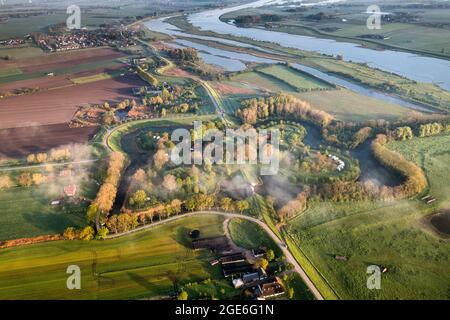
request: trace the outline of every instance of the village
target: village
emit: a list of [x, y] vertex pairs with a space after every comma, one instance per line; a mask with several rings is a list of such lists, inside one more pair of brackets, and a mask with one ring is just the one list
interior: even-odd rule
[[33, 34], [33, 39], [37, 46], [41, 47], [44, 51], [51, 52], [57, 52], [98, 47], [107, 46], [125, 48], [136, 45], [136, 43], [133, 39], [135, 32], [130, 30], [124, 30], [119, 27], [109, 27], [93, 30], [89, 30], [85, 28], [79, 30], [56, 32], [58, 33], [41, 33]]

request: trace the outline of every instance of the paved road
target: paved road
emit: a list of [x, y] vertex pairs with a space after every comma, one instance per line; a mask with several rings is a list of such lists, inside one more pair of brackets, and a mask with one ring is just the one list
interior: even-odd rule
[[79, 164], [84, 164], [91, 163], [99, 161], [99, 159], [90, 159], [88, 160], [74, 161], [70, 162], [50, 163], [39, 164], [33, 165], [19, 166], [15, 166], [0, 168], [0, 172], [11, 171], [29, 169], [37, 168], [41, 168], [49, 166], [63, 166]]
[[286, 257], [287, 261], [293, 265], [295, 270], [300, 276], [317, 300], [324, 300], [322, 296], [318, 290], [313, 283], [306, 274], [300, 265], [292, 255], [283, 241], [279, 239], [277, 235], [263, 222], [255, 218], [244, 215], [232, 213], [226, 213], [218, 211], [197, 211], [199, 212], [194, 212], [176, 216], [141, 227], [135, 229], [121, 234], [110, 235], [106, 238], [110, 239], [117, 238], [137, 232], [153, 228], [163, 224], [187, 217], [192, 216], [206, 214], [211, 214], [223, 216], [226, 218], [239, 218], [251, 221], [257, 224], [267, 232], [267, 233], [274, 241]]

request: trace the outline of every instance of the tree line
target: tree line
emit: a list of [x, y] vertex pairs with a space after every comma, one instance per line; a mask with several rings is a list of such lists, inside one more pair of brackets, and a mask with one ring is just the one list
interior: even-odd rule
[[157, 87], [159, 83], [158, 79], [145, 70], [138, 66], [136, 69], [137, 71], [138, 76], [142, 78], [141, 79], [149, 83], [154, 87]]
[[113, 152], [110, 156], [107, 170], [106, 177], [98, 192], [94, 201], [92, 202], [87, 211], [87, 219], [89, 223], [99, 222], [99, 220], [104, 221], [113, 207], [117, 192], [122, 172], [125, 165], [125, 156], [119, 152]]
[[413, 196], [423, 191], [427, 185], [427, 180], [425, 175], [421, 168], [409, 161], [402, 155], [385, 147], [388, 141], [388, 137], [385, 135], [378, 135], [376, 139], [372, 143], [372, 150], [377, 160], [385, 166], [392, 169], [401, 175], [406, 180], [400, 185], [392, 188], [392, 197], [397, 199], [398, 198]]
[[247, 124], [254, 124], [261, 119], [266, 119], [272, 116], [289, 118], [310, 120], [323, 127], [328, 126], [334, 119], [334, 117], [326, 112], [321, 110], [314, 109], [309, 103], [289, 95], [280, 94], [275, 96], [257, 98], [242, 101], [242, 106], [236, 112], [236, 114], [241, 121]]

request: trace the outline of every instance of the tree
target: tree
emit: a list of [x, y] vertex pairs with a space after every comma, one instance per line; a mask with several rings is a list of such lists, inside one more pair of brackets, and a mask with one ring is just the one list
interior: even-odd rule
[[96, 237], [96, 239], [102, 240], [106, 238], [109, 232], [109, 230], [105, 227], [101, 227], [100, 230], [98, 230]]
[[169, 161], [169, 156], [163, 149], [159, 149], [155, 154], [153, 158], [154, 158], [154, 161], [155, 167], [157, 170], [161, 170], [165, 164]]
[[265, 256], [266, 258], [269, 262], [274, 260], [275, 259], [275, 255], [273, 250], [271, 249], [269, 250], [268, 250]]
[[63, 234], [64, 239], [69, 240], [73, 240], [77, 238], [77, 234], [76, 230], [72, 227], [67, 227], [69, 228], [66, 228]]
[[188, 211], [194, 211], [196, 209], [197, 205], [197, 201], [196, 197], [191, 197], [187, 199], [185, 203], [185, 206]]
[[243, 200], [241, 200], [236, 203], [236, 207], [239, 212], [242, 213], [250, 208], [250, 206], [248, 202], [249, 201]]
[[30, 173], [22, 173], [18, 178], [18, 182], [19, 186], [26, 187], [28, 187], [32, 185], [32, 178]]
[[187, 292], [183, 290], [183, 291], [180, 292], [178, 296], [178, 300], [188, 300], [188, 294]]
[[222, 197], [220, 201], [220, 207], [225, 211], [233, 211], [234, 209], [233, 200], [231, 198], [227, 197]]
[[43, 163], [47, 161], [47, 154], [45, 153], [40, 153], [36, 154], [36, 162], [41, 163]]
[[0, 190], [11, 188], [13, 185], [13, 183], [10, 177], [6, 175], [2, 175], [4, 176], [0, 176]]
[[176, 177], [170, 174], [169, 174], [165, 176], [164, 177], [162, 186], [169, 192], [173, 192], [178, 189], [177, 188], [178, 186], [176, 181]]
[[32, 180], [35, 185], [39, 185], [44, 182], [44, 176], [40, 173], [33, 173], [32, 176]]
[[86, 212], [86, 219], [88, 224], [97, 222], [96, 221], [96, 220], [98, 212], [98, 208], [97, 204], [93, 203], [89, 205]]
[[34, 154], [29, 154], [27, 157], [27, 163], [34, 163], [36, 162], [36, 158]]
[[141, 189], [139, 190], [138, 190], [132, 194], [129, 200], [130, 205], [131, 205], [138, 208], [142, 208], [145, 204], [147, 197], [147, 195], [145, 191]]
[[182, 207], [181, 209], [182, 204], [181, 200], [177, 199], [173, 199], [171, 202], [171, 205], [175, 214], [177, 215], [181, 213], [182, 209]]
[[139, 184], [143, 184], [145, 182], [146, 178], [146, 174], [144, 170], [143, 169], [139, 169], [133, 174], [132, 179], [133, 183]]
[[395, 130], [394, 134], [397, 140], [405, 140], [412, 139], [414, 136], [412, 131], [410, 127], [404, 126], [406, 127], [399, 127]]
[[258, 267], [260, 267], [265, 270], [266, 270], [267, 267], [269, 263], [267, 259], [263, 258], [259, 258], [255, 261], [255, 265]]
[[138, 220], [141, 224], [145, 226], [146, 224], [147, 218], [146, 214], [139, 214], [138, 216]]
[[118, 220], [117, 215], [112, 215], [114, 216], [109, 217], [107, 221], [106, 220], [106, 225], [109, 230], [115, 233], [118, 233]]
[[294, 288], [290, 287], [288, 290], [288, 297], [291, 301], [294, 297], [294, 292], [295, 294]]
[[102, 118], [102, 123], [109, 126], [110, 125], [114, 124], [116, 121], [116, 119], [114, 111], [110, 110], [111, 111], [104, 112]]
[[80, 240], [83, 240], [88, 241], [93, 239], [95, 233], [92, 227], [90, 226], [86, 226], [86, 227], [82, 229], [79, 235]]

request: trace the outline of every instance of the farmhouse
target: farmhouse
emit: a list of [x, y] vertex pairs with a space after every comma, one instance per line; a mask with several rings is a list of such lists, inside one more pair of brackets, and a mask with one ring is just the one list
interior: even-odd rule
[[262, 284], [258, 286], [256, 292], [255, 292], [258, 296], [258, 297], [263, 299], [276, 297], [284, 294], [285, 290], [279, 279], [280, 278], [275, 278], [275, 281]]
[[258, 281], [261, 281], [267, 278], [267, 275], [263, 268], [259, 268], [256, 272], [245, 274], [242, 276], [242, 280], [245, 286], [246, 285], [250, 285]]
[[77, 190], [77, 186], [75, 185], [66, 185], [63, 190], [65, 195], [68, 197], [74, 197], [76, 194]]

